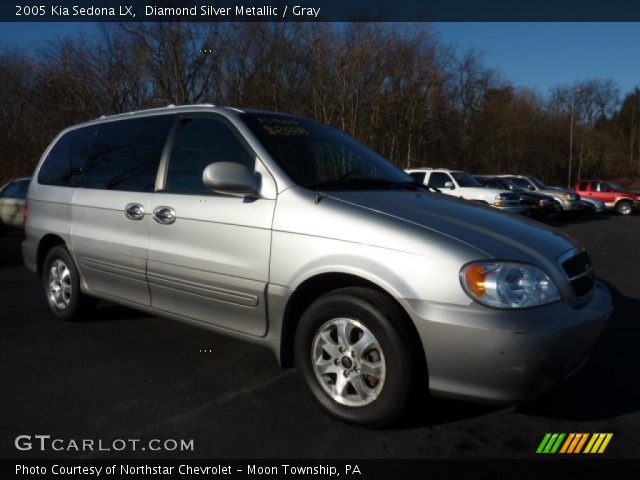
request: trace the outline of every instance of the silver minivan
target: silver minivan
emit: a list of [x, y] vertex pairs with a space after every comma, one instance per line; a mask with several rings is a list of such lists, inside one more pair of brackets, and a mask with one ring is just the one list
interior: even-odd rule
[[58, 135], [44, 153], [29, 188], [24, 255], [26, 266], [40, 275], [51, 312], [65, 320], [89, 320], [97, 297], [270, 347], [283, 367], [296, 366], [316, 401], [326, 411], [344, 421], [370, 426], [381, 426], [395, 419], [410, 401], [425, 401], [417, 392], [426, 385], [431, 395], [506, 404], [537, 396], [576, 370], [585, 361], [612, 311], [610, 293], [595, 277], [588, 253], [570, 237], [529, 220], [427, 190], [402, 171], [341, 132], [310, 120], [276, 113], [201, 105], [155, 109], [112, 116], [70, 127]]

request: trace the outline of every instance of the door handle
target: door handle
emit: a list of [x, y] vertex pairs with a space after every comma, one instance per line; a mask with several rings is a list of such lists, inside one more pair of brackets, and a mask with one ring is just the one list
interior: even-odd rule
[[140, 220], [144, 218], [145, 212], [143, 206], [139, 204], [135, 203], [131, 203], [126, 205], [124, 211], [126, 217], [132, 220]]
[[176, 214], [174, 209], [170, 207], [164, 206], [159, 206], [154, 209], [153, 214], [154, 219], [159, 223], [164, 224], [171, 224], [175, 222], [176, 218]]

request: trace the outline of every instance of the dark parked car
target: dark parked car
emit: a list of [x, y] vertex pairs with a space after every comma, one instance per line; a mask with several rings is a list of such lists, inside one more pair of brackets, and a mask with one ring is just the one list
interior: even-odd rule
[[512, 191], [519, 194], [521, 203], [525, 209], [524, 213], [531, 216], [548, 218], [556, 216], [559, 212], [559, 208], [553, 197], [543, 194], [530, 191], [519, 186], [507, 178], [489, 177], [478, 175], [474, 177], [485, 187]]

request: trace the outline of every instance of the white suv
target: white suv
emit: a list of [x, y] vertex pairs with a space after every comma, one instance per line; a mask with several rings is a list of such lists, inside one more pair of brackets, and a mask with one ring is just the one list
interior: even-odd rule
[[521, 213], [523, 210], [519, 195], [513, 193], [508, 191], [483, 187], [473, 176], [463, 171], [440, 169], [421, 168], [404, 170], [418, 182], [438, 189], [445, 194], [459, 197], [464, 199], [487, 204], [505, 211], [516, 213]]

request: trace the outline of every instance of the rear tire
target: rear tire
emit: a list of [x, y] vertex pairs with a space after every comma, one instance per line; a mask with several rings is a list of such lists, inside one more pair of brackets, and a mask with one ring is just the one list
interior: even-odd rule
[[627, 201], [621, 201], [616, 204], [616, 212], [620, 215], [626, 215], [624, 216], [631, 215], [633, 212], [633, 205], [631, 202]]
[[295, 361], [298, 370], [315, 400], [324, 411], [343, 421], [363, 426], [380, 427], [387, 425], [397, 418], [409, 402], [412, 390], [417, 382], [427, 382], [427, 378], [415, 379], [421, 361], [404, 322], [403, 313], [393, 301], [380, 292], [365, 288], [344, 288], [324, 295], [311, 304], [303, 315], [297, 329], [294, 344]]
[[65, 246], [59, 245], [52, 248], [45, 258], [42, 278], [45, 297], [52, 313], [59, 318], [69, 321], [85, 320], [95, 307], [97, 303], [96, 299], [88, 296], [81, 292], [79, 274], [72, 258]]

